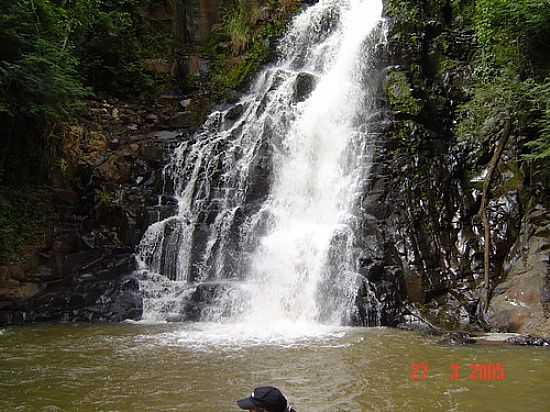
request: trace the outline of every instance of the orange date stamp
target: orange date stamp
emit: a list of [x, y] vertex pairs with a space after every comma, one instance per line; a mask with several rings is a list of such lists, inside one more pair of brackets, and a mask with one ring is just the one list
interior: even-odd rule
[[[469, 381], [488, 382], [497, 382], [504, 381], [506, 377], [504, 366], [500, 363], [473, 363], [467, 365], [466, 375], [461, 373], [462, 368], [460, 364], [454, 363], [449, 366], [449, 381], [456, 381], [466, 377]], [[414, 362], [410, 364], [409, 375], [410, 380], [415, 381], [427, 381], [430, 368], [427, 362]]]

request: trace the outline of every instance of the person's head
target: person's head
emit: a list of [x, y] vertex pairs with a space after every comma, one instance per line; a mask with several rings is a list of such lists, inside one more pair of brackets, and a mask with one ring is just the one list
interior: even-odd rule
[[258, 412], [287, 412], [288, 408], [288, 403], [286, 398], [279, 389], [269, 386], [255, 388], [253, 393], [248, 397], [236, 402], [241, 409]]

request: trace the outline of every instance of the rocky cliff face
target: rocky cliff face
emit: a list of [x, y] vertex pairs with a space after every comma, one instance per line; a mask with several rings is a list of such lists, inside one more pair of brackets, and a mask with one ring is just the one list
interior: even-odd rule
[[204, 55], [204, 49], [214, 25], [220, 22], [222, 6], [227, 6], [228, 1], [218, 0], [193, 0], [189, 1], [175, 0], [176, 20], [175, 19], [177, 41], [179, 45], [178, 56], [180, 67], [180, 75], [184, 78], [194, 77], [207, 74], [208, 66], [208, 61]]
[[488, 319], [490, 326], [500, 331], [508, 331], [539, 336], [550, 336], [550, 298], [549, 293], [550, 289], [549, 254], [550, 247], [548, 217], [547, 209], [537, 207], [523, 220], [519, 236], [507, 258], [505, 274], [502, 281], [495, 288], [488, 312]]
[[[400, 298], [394, 301], [396, 306], [407, 305], [400, 314], [406, 314], [412, 302], [426, 319], [445, 328], [485, 328], [548, 335], [549, 268], [548, 263], [548, 190], [541, 187], [540, 182], [514, 179], [513, 171], [504, 172], [489, 203], [490, 239], [490, 308], [488, 318], [484, 313], [484, 240], [481, 216], [481, 188], [497, 138], [487, 145], [475, 145], [457, 140], [455, 124], [460, 120], [459, 106], [470, 98], [472, 73], [477, 68], [472, 60], [477, 40], [467, 18], [473, 5], [468, 1], [439, 1], [417, 2], [387, 0], [385, 10], [391, 21], [388, 49], [388, 65], [385, 82], [385, 94], [391, 120], [378, 156], [378, 171], [371, 188], [378, 217], [377, 237], [383, 240], [384, 247], [375, 260], [378, 264], [370, 275], [380, 285], [397, 277], [402, 288]], [[516, 140], [506, 146], [503, 156], [510, 162], [518, 157], [519, 147]], [[503, 127], [503, 121], [495, 117], [485, 127], [493, 127], [496, 135]], [[384, 300], [387, 290], [379, 297]]]
[[115, 101], [98, 101], [88, 103], [87, 115], [65, 130], [64, 170], [52, 170], [49, 187], [42, 194], [41, 210], [51, 209], [47, 225], [41, 234], [42, 238], [14, 263], [0, 266], [0, 323], [6, 324], [39, 321], [115, 321], [141, 318], [142, 300], [137, 281], [131, 275], [135, 267], [134, 250], [146, 227], [157, 218], [156, 211], [160, 208], [171, 208], [170, 203], [161, 197], [163, 168], [173, 147], [182, 136], [182, 132], [161, 130], [162, 126], [169, 129], [173, 122], [173, 114], [165, 105], [144, 109], [141, 104], [130, 105]]

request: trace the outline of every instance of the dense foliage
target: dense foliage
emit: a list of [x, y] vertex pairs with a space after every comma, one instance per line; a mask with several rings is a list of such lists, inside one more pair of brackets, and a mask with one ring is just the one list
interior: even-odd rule
[[0, 18], [0, 110], [4, 123], [7, 117], [14, 119], [32, 119], [43, 121], [50, 120], [66, 114], [73, 108], [74, 101], [88, 93], [82, 84], [78, 69], [78, 61], [67, 39], [68, 18], [64, 9], [42, 0], [21, 0], [11, 3], [3, 3]]
[[233, 0], [224, 11], [222, 22], [211, 35], [208, 47], [205, 53], [210, 56], [213, 63], [209, 76], [210, 83], [209, 87], [215, 92], [222, 92], [240, 87], [265, 63], [271, 58], [272, 42], [283, 33], [290, 15], [298, 10], [299, 0]]
[[65, 116], [73, 110], [79, 99], [93, 92], [107, 92], [113, 95], [125, 95], [143, 91], [150, 87], [153, 80], [151, 75], [144, 70], [142, 59], [154, 50], [164, 51], [153, 31], [145, 28], [145, 22], [138, 11], [148, 3], [141, 0], [82, 0], [62, 1], [40, 0], [17, 0], [13, 2], [3, 2], [1, 6], [0, 25], [0, 109], [3, 116], [31, 118], [37, 121], [46, 121]]
[[153, 91], [157, 80], [163, 80], [146, 70], [146, 58], [169, 57], [172, 52], [171, 24], [167, 28], [143, 16], [154, 0], [16, 0], [0, 3], [0, 134], [2, 141], [0, 148], [0, 184], [18, 185], [23, 182], [38, 182], [44, 179], [51, 164], [56, 162], [63, 137], [61, 124], [74, 117], [79, 111], [85, 98], [95, 95], [102, 96], [133, 97]]
[[550, 157], [550, 61], [549, 57], [550, 47], [547, 41], [550, 35], [550, 2], [537, 0], [477, 0], [474, 15], [474, 27], [480, 47], [474, 63], [474, 86], [471, 101], [463, 106], [463, 120], [457, 129], [462, 138], [487, 140], [495, 130], [490, 126], [505, 118], [510, 118], [514, 127], [514, 134], [521, 137], [523, 145], [522, 156], [526, 159], [536, 159], [541, 160]]

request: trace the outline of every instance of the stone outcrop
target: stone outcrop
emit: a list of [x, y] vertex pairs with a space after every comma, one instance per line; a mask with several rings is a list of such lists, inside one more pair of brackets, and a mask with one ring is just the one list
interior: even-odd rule
[[180, 131], [158, 130], [171, 120], [173, 109], [159, 106], [147, 111], [138, 104], [133, 106], [117, 101], [109, 102], [90, 102], [86, 117], [82, 118], [79, 124], [67, 127], [64, 151], [65, 176], [56, 171], [50, 179], [55, 186], [50, 188], [51, 204], [56, 213], [42, 245], [32, 251], [18, 263], [0, 266], [0, 323], [7, 324], [37, 321], [120, 321], [126, 319], [140, 319], [142, 311], [142, 298], [137, 281], [131, 274], [135, 268], [134, 250], [146, 227], [155, 220], [159, 209], [174, 209], [171, 200], [160, 197], [164, 183], [162, 171], [174, 146], [185, 137]]
[[202, 55], [201, 50], [206, 44], [209, 35], [214, 25], [220, 21], [222, 6], [227, 5], [228, 2], [223, 0], [192, 0], [188, 1], [180, 0], [172, 0], [175, 4], [176, 16], [175, 22], [176, 32], [176, 39], [178, 44], [177, 51], [179, 62], [180, 75], [182, 78], [205, 75], [208, 69], [208, 60]]
[[316, 83], [316, 79], [314, 75], [309, 73], [303, 72], [298, 75], [298, 76], [294, 85], [294, 99], [297, 103], [303, 101], [307, 99], [314, 88]]
[[493, 328], [503, 332], [514, 332], [522, 334], [532, 334], [536, 336], [550, 336], [550, 264], [549, 259], [550, 239], [547, 235], [550, 221], [546, 220], [540, 221], [541, 217], [539, 209], [539, 220], [536, 233], [521, 233], [520, 238], [525, 238], [525, 243], [518, 241], [517, 246], [523, 250], [517, 250], [517, 255], [512, 257], [507, 266], [506, 277], [495, 289], [488, 313], [488, 321]]
[[[483, 228], [480, 215], [481, 197], [480, 186], [491, 155], [491, 145], [472, 144], [457, 139], [454, 127], [458, 119], [458, 107], [468, 99], [475, 62], [471, 61], [476, 39], [466, 19], [468, 2], [431, 1], [420, 4], [409, 1], [386, 0], [385, 9], [390, 18], [387, 49], [389, 58], [384, 88], [390, 119], [378, 156], [383, 158], [373, 179], [378, 182], [379, 217], [380, 236], [386, 245], [385, 260], [379, 271], [382, 277], [398, 277], [403, 288], [401, 296], [404, 302], [415, 304], [426, 320], [446, 329], [491, 329], [548, 335], [548, 229], [549, 191], [540, 188], [538, 183], [520, 182], [509, 173], [501, 175], [489, 204], [489, 223], [491, 228], [490, 271], [490, 285], [484, 283]], [[504, 161], [513, 161], [520, 149], [517, 142], [507, 144], [503, 155]], [[487, 119], [486, 126], [494, 128], [495, 136], [503, 127], [502, 118]], [[491, 303], [489, 311], [485, 317], [485, 286], [489, 286]], [[403, 320], [407, 321], [407, 310], [402, 310]]]

